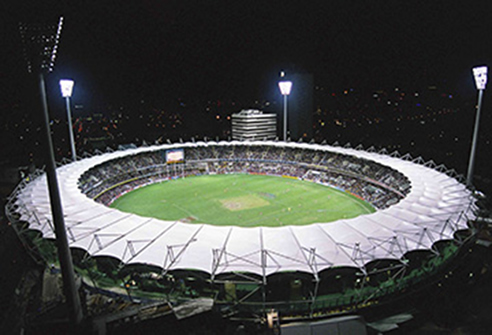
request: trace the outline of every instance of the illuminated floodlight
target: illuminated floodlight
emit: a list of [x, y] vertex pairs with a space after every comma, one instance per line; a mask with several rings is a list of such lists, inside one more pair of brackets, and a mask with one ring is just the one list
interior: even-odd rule
[[[284, 96], [284, 113], [283, 140], [286, 141], [287, 139], [287, 96], [290, 94], [292, 86], [292, 82], [290, 81], [280, 81], [278, 84], [279, 87], [282, 95]], [[284, 74], [282, 71], [281, 75], [283, 78]]]
[[472, 69], [477, 89], [479, 91], [478, 98], [478, 103], [476, 113], [474, 130], [472, 139], [472, 143], [468, 168], [467, 177], [467, 186], [472, 187], [474, 169], [475, 161], [476, 148], [478, 139], [478, 133], [480, 120], [480, 116], [482, 103], [483, 92], [486, 86], [487, 78], [487, 66], [480, 66]]
[[67, 79], [63, 79], [59, 81], [62, 97], [67, 98], [67, 97], [71, 97], [73, 89], [74, 83], [74, 81], [72, 80]]
[[281, 93], [281, 94], [285, 96], [290, 94], [292, 86], [292, 82], [290, 81], [282, 81], [278, 83]]
[[487, 66], [479, 66], [481, 67], [477, 67], [473, 68], [473, 73], [477, 89], [480, 90], [484, 90], [486, 86], [487, 80]]
[[58, 185], [58, 178], [51, 135], [50, 119], [49, 115], [45, 80], [44, 75], [53, 71], [55, 63], [58, 45], [63, 25], [63, 17], [60, 17], [57, 25], [51, 24], [19, 24], [19, 30], [28, 72], [38, 74], [40, 97], [42, 107], [44, 140], [46, 145], [45, 157], [46, 184], [47, 188], [44, 193], [45, 201], [48, 194], [50, 208], [45, 212], [46, 216], [51, 211], [50, 226], [54, 228], [54, 234], [56, 238], [59, 264], [60, 264], [63, 284], [63, 291], [68, 309], [69, 329], [76, 329], [75, 326], [81, 324], [84, 315], [80, 301], [79, 290], [75, 282], [75, 277], [71, 255], [68, 242], [67, 233], [61, 200], [61, 194]]
[[77, 160], [76, 155], [75, 141], [73, 131], [73, 127], [71, 114], [70, 103], [70, 98], [72, 95], [74, 85], [74, 81], [69, 79], [63, 79], [59, 81], [62, 97], [64, 97], [66, 101], [67, 119], [67, 123], [68, 123], [70, 143], [71, 147], [72, 159], [74, 162]]
[[53, 71], [55, 63], [57, 51], [63, 24], [63, 17], [60, 17], [57, 24], [41, 23], [35, 23], [31, 24], [23, 23], [19, 23], [19, 31], [20, 33], [24, 51], [24, 57], [27, 63], [27, 69], [29, 73], [45, 72], [48, 73]]

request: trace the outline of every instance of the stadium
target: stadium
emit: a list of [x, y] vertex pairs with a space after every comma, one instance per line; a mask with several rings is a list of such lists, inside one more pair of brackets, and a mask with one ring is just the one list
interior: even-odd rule
[[490, 97], [486, 90], [490, 45], [483, 42], [483, 31], [492, 31], [488, 8], [480, 4], [461, 4], [390, 2], [267, 3], [150, 1], [137, 2], [12, 2], [5, 17], [2, 74], [0, 194], [5, 211], [0, 214], [0, 333], [39, 334], [257, 334], [398, 334], [489, 333], [492, 328], [492, 224], [491, 207], [492, 179], [489, 161], [492, 151]]
[[[475, 237], [474, 223], [479, 211], [474, 194], [454, 171], [408, 155], [321, 144], [268, 141], [194, 142], [149, 146], [103, 153], [61, 166], [57, 169], [69, 243], [77, 272], [87, 290], [94, 293], [123, 297], [144, 306], [162, 301], [175, 310], [185, 303], [217, 311], [227, 318], [265, 322], [267, 313], [274, 311], [283, 324], [298, 320], [314, 320], [335, 315], [344, 315], [377, 308], [390, 302], [448, 271], [460, 253]], [[202, 212], [212, 208], [205, 204], [201, 210], [185, 208], [173, 217], [138, 214], [117, 209], [118, 201], [150, 186], [171, 184], [186, 180], [194, 186], [202, 178], [227, 177], [241, 178], [242, 188], [255, 177], [300, 184], [302, 193], [291, 198], [289, 204], [280, 196], [287, 191], [274, 185], [268, 189], [258, 189], [258, 185], [270, 184], [269, 180], [261, 180], [243, 195], [223, 195], [240, 179], [226, 180], [214, 194], [206, 183], [199, 190], [205, 195], [195, 200], [197, 189], [185, 191], [184, 200], [174, 207], [212, 199], [223, 210], [214, 217], [226, 216], [224, 221], [202, 218]], [[51, 243], [55, 239], [45, 175], [40, 172], [23, 180], [9, 199], [7, 212], [11, 219], [27, 229], [24, 235], [31, 235], [43, 257], [56, 264]], [[320, 215], [326, 211], [335, 211], [330, 205], [333, 198], [346, 198], [348, 203], [364, 204], [364, 210], [356, 213], [336, 203], [343, 210], [330, 218]], [[306, 184], [337, 192], [310, 199]], [[250, 211], [257, 220], [240, 220], [242, 214]], [[293, 184], [287, 184], [286, 190], [293, 190]], [[324, 197], [331, 201], [317, 203]]]

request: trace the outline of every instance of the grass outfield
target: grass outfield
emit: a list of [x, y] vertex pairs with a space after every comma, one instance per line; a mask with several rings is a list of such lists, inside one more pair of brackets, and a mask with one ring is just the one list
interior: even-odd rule
[[185, 220], [192, 223], [206, 223], [216, 225], [234, 225], [246, 227], [267, 226], [274, 227], [288, 225], [305, 225], [318, 222], [329, 222], [345, 218], [350, 218], [376, 211], [370, 204], [339, 190], [314, 183], [295, 179], [260, 175], [232, 174], [230, 175], [209, 175], [183, 178], [161, 182], [137, 189], [117, 199], [111, 206], [122, 211], [165, 220]]

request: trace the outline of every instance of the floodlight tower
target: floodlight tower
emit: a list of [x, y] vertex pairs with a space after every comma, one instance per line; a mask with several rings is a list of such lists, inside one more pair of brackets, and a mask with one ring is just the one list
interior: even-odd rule
[[[286, 141], [287, 139], [287, 98], [291, 91], [292, 86], [292, 82], [291, 81], [283, 80], [278, 83], [282, 96], [283, 94], [284, 100], [284, 111], [283, 140]], [[281, 72], [281, 77], [284, 77], [284, 72]]]
[[62, 97], [64, 97], [66, 101], [67, 118], [68, 122], [69, 133], [70, 141], [72, 156], [72, 161], [76, 162], [76, 151], [74, 138], [72, 120], [71, 116], [70, 101], [72, 94], [74, 84], [74, 80], [63, 79], [59, 81]]
[[21, 37], [24, 47], [24, 54], [27, 64], [28, 72], [37, 74], [39, 79], [39, 85], [42, 109], [43, 113], [43, 129], [45, 138], [46, 150], [46, 155], [45, 159], [47, 183], [49, 194], [52, 218], [56, 240], [57, 250], [62, 274], [63, 288], [68, 307], [68, 315], [73, 328], [82, 323], [83, 315], [80, 300], [75, 282], [75, 277], [71, 254], [69, 247], [56, 171], [53, 146], [51, 135], [45, 81], [44, 77], [45, 73], [52, 72], [55, 63], [56, 53], [63, 23], [63, 19], [61, 16], [57, 25], [46, 24], [40, 25], [31, 24], [33, 25], [21, 24], [19, 27]]
[[487, 66], [480, 66], [472, 69], [475, 81], [476, 87], [479, 92], [477, 109], [474, 130], [468, 168], [467, 179], [467, 186], [470, 187], [472, 186], [475, 160], [475, 156], [476, 148], [478, 137], [478, 132], [480, 120], [480, 115], [482, 102], [483, 92], [486, 86], [487, 80]]

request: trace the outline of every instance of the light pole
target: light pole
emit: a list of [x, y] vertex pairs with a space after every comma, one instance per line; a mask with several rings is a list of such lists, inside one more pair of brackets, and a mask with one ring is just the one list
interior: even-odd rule
[[66, 106], [68, 123], [69, 131], [70, 142], [72, 155], [72, 161], [76, 161], [76, 153], [72, 122], [70, 104], [70, 98], [72, 94], [74, 84], [73, 80], [66, 79], [62, 79], [59, 83], [60, 85], [62, 97], [64, 97], [66, 101]]
[[486, 86], [487, 80], [487, 66], [481, 66], [473, 68], [473, 73], [477, 89], [479, 91], [478, 102], [477, 110], [471, 149], [467, 177], [467, 186], [472, 187], [475, 158], [476, 147], [478, 138], [478, 132], [480, 120], [480, 115], [482, 102], [483, 92]]
[[286, 141], [287, 139], [287, 98], [291, 91], [292, 86], [292, 82], [290, 81], [280, 81], [278, 84], [282, 95], [284, 96], [284, 119], [283, 136], [283, 140]]
[[69, 319], [74, 330], [81, 324], [83, 317], [83, 313], [76, 283], [71, 254], [69, 247], [57, 177], [53, 146], [51, 135], [46, 89], [44, 74], [53, 71], [59, 38], [61, 33], [63, 18], [61, 17], [57, 25], [25, 25], [21, 24], [19, 28], [21, 37], [24, 47], [24, 52], [27, 63], [28, 72], [38, 74], [40, 95], [42, 108], [43, 122], [44, 141], [46, 145], [46, 160], [45, 158], [47, 183], [52, 215], [52, 221], [56, 238], [56, 242], [62, 275], [63, 285], [63, 289], [67, 303]]

